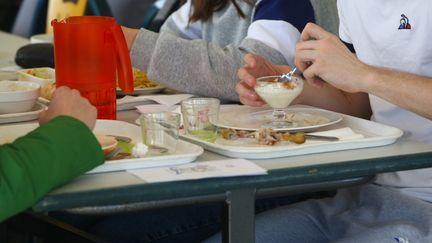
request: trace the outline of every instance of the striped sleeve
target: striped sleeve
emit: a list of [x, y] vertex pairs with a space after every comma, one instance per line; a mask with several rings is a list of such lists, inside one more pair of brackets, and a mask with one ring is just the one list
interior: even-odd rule
[[260, 41], [278, 51], [282, 54], [289, 65], [293, 65], [295, 50], [295, 46], [300, 37], [300, 34], [304, 27], [309, 22], [315, 22], [314, 11], [310, 2], [302, 0], [263, 0], [259, 2], [254, 15], [253, 22], [249, 28], [247, 38]]

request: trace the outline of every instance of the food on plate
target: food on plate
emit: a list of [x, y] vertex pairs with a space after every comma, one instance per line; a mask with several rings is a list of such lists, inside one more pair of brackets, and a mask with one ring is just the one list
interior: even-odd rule
[[41, 87], [41, 92], [40, 96], [43, 98], [48, 99], [46, 100], [51, 100], [53, 93], [54, 92], [56, 88], [56, 84], [54, 83], [50, 84], [49, 84]]
[[118, 142], [114, 137], [106, 135], [98, 135], [97, 133], [96, 137], [102, 148], [104, 155], [108, 155], [111, 151], [115, 149], [118, 143]]
[[34, 76], [38, 78], [45, 79], [52, 78], [51, 75], [48, 74], [46, 69], [45, 69], [39, 68], [41, 69], [31, 69], [25, 70], [25, 74], [26, 73], [30, 75]]
[[294, 133], [284, 132], [286, 133], [281, 133], [281, 140], [284, 141], [290, 141], [299, 144], [301, 144], [305, 142], [306, 138], [305, 134], [300, 132]]
[[300, 132], [296, 133], [282, 132], [277, 132], [270, 128], [261, 128], [256, 131], [252, 131], [238, 130], [227, 128], [221, 128], [220, 131], [222, 138], [229, 140], [234, 140], [240, 138], [253, 138], [261, 145], [273, 145], [280, 141], [286, 141], [293, 142], [297, 144], [301, 144], [306, 141], [305, 134]]
[[159, 86], [160, 85], [148, 79], [147, 73], [143, 71], [135, 68], [133, 68], [133, 73], [134, 87], [137, 88], [151, 88]]
[[25, 83], [12, 81], [4, 82], [0, 88], [0, 92], [12, 92], [27, 91], [39, 88], [39, 86], [33, 85], [25, 85]]
[[30, 81], [34, 82], [39, 83], [42, 87], [48, 84], [51, 84], [55, 82], [55, 70], [52, 68], [44, 67], [40, 67], [42, 68], [37, 68], [25, 69], [17, 71], [18, 79], [18, 80], [23, 81]]

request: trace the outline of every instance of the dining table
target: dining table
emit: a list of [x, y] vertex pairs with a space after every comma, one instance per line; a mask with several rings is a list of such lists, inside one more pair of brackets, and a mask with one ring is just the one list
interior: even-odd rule
[[[341, 150], [272, 158], [247, 159], [267, 171], [267, 175], [237, 176], [191, 180], [160, 182], [147, 182], [135, 176], [127, 170], [122, 170], [100, 173], [84, 174], [63, 185], [56, 188], [47, 194], [30, 209], [37, 214], [44, 214], [55, 211], [64, 210], [80, 214], [108, 214], [162, 208], [218, 202], [224, 203], [226, 209], [223, 216], [224, 224], [222, 231], [223, 242], [255, 242], [255, 199], [290, 195], [298, 193], [323, 191], [360, 185], [373, 182], [375, 175], [382, 173], [432, 167], [432, 145], [409, 140], [405, 136], [401, 136], [392, 143], [381, 146]], [[16, 36], [0, 31], [0, 68], [9, 65], [13, 65], [13, 58], [17, 48], [28, 43], [27, 39]], [[228, 160], [233, 158], [206, 149], [193, 163]], [[136, 125], [136, 120], [141, 114], [135, 109], [121, 111], [117, 112], [117, 120]], [[0, 71], [0, 77], [10, 74]], [[30, 123], [38, 121], [26, 121]], [[0, 124], [5, 126], [10, 124]]]
[[[224, 202], [226, 206], [225, 225], [223, 233], [225, 242], [254, 242], [254, 203], [257, 198], [284, 196], [299, 193], [329, 190], [358, 185], [371, 182], [376, 174], [380, 173], [422, 168], [432, 166], [432, 145], [415, 142], [402, 137], [394, 143], [389, 145], [376, 147], [301, 155], [269, 159], [255, 159], [250, 161], [267, 170], [267, 175], [219, 178], [153, 183], [147, 183], [127, 171], [121, 171], [83, 175], [49, 193], [32, 208], [36, 212], [47, 212], [59, 210], [66, 210], [79, 214], [105, 214], [136, 211], [140, 210], [217, 202]], [[230, 159], [232, 158], [209, 151], [205, 151], [195, 162], [213, 161]], [[118, 112], [118, 119], [134, 124], [140, 114], [135, 110]]]

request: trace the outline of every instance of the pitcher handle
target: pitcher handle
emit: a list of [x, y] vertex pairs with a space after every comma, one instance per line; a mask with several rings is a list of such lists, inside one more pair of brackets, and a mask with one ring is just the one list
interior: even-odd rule
[[116, 50], [117, 61], [116, 61], [118, 77], [119, 86], [123, 91], [124, 93], [129, 94], [133, 93], [134, 89], [132, 69], [131, 61], [127, 44], [123, 32], [119, 24], [114, 24], [112, 32], [113, 32], [114, 41]]

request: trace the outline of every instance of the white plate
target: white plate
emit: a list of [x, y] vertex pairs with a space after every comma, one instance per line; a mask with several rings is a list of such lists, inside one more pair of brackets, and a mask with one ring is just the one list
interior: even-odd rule
[[48, 106], [50, 102], [51, 101], [43, 97], [38, 97], [38, 102], [47, 106]]
[[[105, 164], [101, 165], [90, 171], [87, 173], [95, 173], [113, 171], [126, 170], [144, 168], [167, 166], [189, 163], [193, 161], [204, 152], [203, 148], [180, 139], [175, 153], [170, 155], [154, 156], [150, 157], [127, 159], [107, 161]], [[142, 142], [141, 133], [141, 128], [133, 124], [121, 121], [109, 120], [97, 120], [96, 126], [94, 130], [95, 134], [107, 134], [123, 136], [131, 138], [133, 143]]]
[[[183, 164], [191, 162], [203, 153], [203, 148], [197, 145], [181, 140], [180, 139], [175, 154], [139, 158], [116, 160], [108, 161], [86, 173], [94, 173], [145, 168], [167, 166]], [[141, 128], [133, 124], [121, 121], [111, 120], [97, 120], [94, 133], [99, 134], [109, 134], [113, 135], [126, 136], [132, 139], [131, 143], [135, 143], [141, 141]], [[26, 124], [19, 124], [0, 126], [0, 144], [12, 142], [17, 138], [24, 135], [38, 127], [38, 123], [28, 123]]]
[[[267, 123], [271, 121], [273, 109], [266, 107], [258, 107], [260, 108], [245, 106], [238, 106], [238, 107], [225, 111], [221, 110], [218, 121], [214, 124], [220, 127], [226, 128], [230, 128], [238, 130], [249, 130], [251, 131], [256, 130], [263, 126]], [[309, 107], [289, 107], [284, 110], [287, 112], [287, 116], [291, 116], [293, 121], [292, 126], [285, 128], [275, 128], [276, 131], [310, 131], [337, 123], [342, 120], [342, 116], [337, 113], [321, 109]]]
[[1, 114], [0, 115], [0, 124], [17, 122], [28, 121], [34, 120], [38, 118], [39, 113], [43, 111], [46, 107], [44, 104], [36, 103], [34, 107], [30, 111], [26, 112], [15, 113]]
[[[256, 159], [276, 158], [301, 155], [326, 152], [381, 146], [393, 143], [404, 134], [400, 129], [371, 121], [344, 115], [340, 115], [344, 117], [342, 121], [326, 128], [332, 130], [344, 128], [351, 128], [355, 133], [362, 136], [355, 136], [337, 141], [326, 141], [310, 140], [303, 144], [284, 143], [271, 146], [261, 145], [245, 140], [231, 143], [226, 141], [222, 141], [210, 142], [202, 140], [182, 134], [182, 138], [199, 145], [205, 149], [216, 153], [235, 158]], [[331, 136], [334, 134], [325, 134]]]
[[[157, 103], [151, 100], [142, 100], [140, 101], [124, 103], [121, 104], [117, 103], [116, 108], [117, 111], [121, 111], [128, 110], [136, 109], [136, 106], [147, 104], [153, 104]], [[38, 102], [47, 106], [48, 106], [50, 102], [51, 101], [42, 97], [38, 97]]]
[[[139, 95], [152, 94], [162, 92], [165, 88], [165, 87], [161, 85], [157, 85], [159, 86], [148, 88], [134, 88], [133, 96], [134, 95]], [[117, 89], [117, 95], [125, 95], [121, 89]]]

